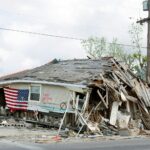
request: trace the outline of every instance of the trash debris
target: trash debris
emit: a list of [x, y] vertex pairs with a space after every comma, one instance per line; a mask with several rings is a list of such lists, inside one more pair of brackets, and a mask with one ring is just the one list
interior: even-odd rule
[[[61, 107], [56, 109], [53, 106], [50, 110], [49, 102], [46, 106], [41, 102], [37, 104], [42, 106], [42, 110], [39, 105], [34, 111], [31, 109], [28, 113], [28, 110], [25, 112], [20, 111], [15, 113], [16, 112], [8, 112], [2, 108], [1, 109], [3, 116], [11, 116], [13, 113], [16, 118], [18, 118], [23, 115], [22, 119], [18, 119], [18, 121], [9, 120], [5, 119], [1, 121], [1, 125], [18, 124], [23, 124], [28, 128], [33, 124], [41, 127], [48, 128], [58, 128], [58, 133], [55, 137], [51, 138], [56, 141], [60, 141], [62, 136], [66, 138], [70, 136], [75, 137], [84, 137], [84, 136], [93, 138], [104, 135], [108, 136], [119, 135], [126, 136], [133, 135], [137, 135], [143, 132], [144, 134], [144, 130], [150, 130], [150, 85], [141, 79], [135, 76], [133, 72], [130, 70], [121, 62], [116, 61], [113, 57], [108, 57], [104, 58], [101, 58], [101, 60], [80, 60], [62, 62], [56, 60], [52, 63], [43, 66], [43, 68], [47, 67], [51, 64], [51, 73], [53, 69], [57, 70], [57, 66], [60, 64], [65, 67], [61, 74], [62, 79], [64, 76], [66, 83], [62, 80], [60, 78], [60, 73], [57, 73], [57, 78], [53, 72], [53, 79], [55, 79], [64, 83], [53, 84], [56, 86], [60, 86], [64, 88], [61, 92], [65, 95], [69, 95], [67, 101], [55, 105]], [[76, 76], [71, 76], [66, 70], [65, 71], [68, 62], [70, 62], [69, 66], [69, 70], [74, 73], [76, 73]], [[51, 98], [47, 94], [44, 96], [44, 100], [48, 98], [51, 102]], [[46, 81], [47, 87], [53, 83]], [[73, 69], [70, 69], [74, 66], [71, 64], [77, 65], [77, 67]], [[80, 77], [80, 71], [83, 74]], [[65, 76], [66, 71], [68, 74]], [[88, 65], [87, 62], [91, 62]], [[57, 94], [55, 91], [55, 97]], [[59, 70], [61, 67], [59, 65]], [[48, 80], [52, 78], [49, 77]], [[39, 82], [42, 83], [42, 80]], [[67, 92], [64, 94], [63, 92]], [[31, 104], [34, 105], [35, 103]], [[40, 108], [39, 110], [36, 109]]]
[[[95, 136], [91, 134], [108, 135], [119, 135], [124, 136], [135, 135], [139, 134], [139, 130], [147, 129], [150, 130], [150, 116], [149, 112], [150, 102], [150, 88], [148, 84], [144, 81], [134, 75], [131, 70], [127, 68], [121, 63], [112, 58], [109, 58], [107, 64], [104, 64], [105, 68], [107, 65], [107, 69], [100, 73], [98, 77], [90, 82], [88, 86], [90, 90], [88, 97], [86, 94], [85, 100], [81, 109], [76, 105], [78, 107], [74, 107], [74, 111], [76, 112], [76, 120], [74, 120], [74, 124], [79, 127], [79, 131], [77, 132], [76, 136], [80, 136], [80, 134], [83, 134], [82, 130], [86, 125], [86, 130], [90, 137]], [[138, 120], [140, 120], [141, 125], [132, 124]]]
[[57, 135], [57, 136], [52, 137], [52, 141], [53, 140], [57, 142], [61, 141], [61, 137]]

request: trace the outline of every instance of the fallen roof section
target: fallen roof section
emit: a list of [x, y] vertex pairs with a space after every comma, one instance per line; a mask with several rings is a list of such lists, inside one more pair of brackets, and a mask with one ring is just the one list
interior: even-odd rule
[[102, 73], [111, 68], [108, 68], [110, 62], [110, 58], [112, 57], [106, 57], [97, 60], [87, 59], [80, 59], [68, 60], [58, 61], [56, 60], [48, 63], [42, 66], [29, 70], [5, 76], [0, 78], [0, 83], [1, 81], [14, 80], [24, 80], [43, 81], [53, 82], [66, 83], [73, 83], [88, 84], [91, 79], [98, 78], [100, 73]]

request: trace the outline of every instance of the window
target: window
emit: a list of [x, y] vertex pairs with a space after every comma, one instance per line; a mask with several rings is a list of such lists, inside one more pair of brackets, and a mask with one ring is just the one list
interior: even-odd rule
[[39, 101], [40, 99], [40, 86], [31, 86], [30, 95], [30, 100]]

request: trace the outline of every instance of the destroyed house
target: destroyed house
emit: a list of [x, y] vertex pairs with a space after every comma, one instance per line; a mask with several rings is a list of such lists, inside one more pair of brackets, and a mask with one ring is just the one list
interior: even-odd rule
[[64, 123], [67, 127], [82, 127], [86, 125], [91, 132], [106, 133], [106, 125], [110, 128], [112, 133], [116, 134], [116, 128], [127, 128], [136, 124], [139, 119], [146, 129], [150, 129], [150, 119], [149, 115], [150, 101], [150, 90], [148, 84], [135, 76], [131, 70], [121, 63], [110, 57], [105, 57], [97, 60], [87, 59], [61, 60], [63, 61], [54, 60], [42, 66], [29, 70], [5, 76], [0, 78], [0, 96], [1, 114], [4, 114], [8, 116], [13, 114], [16, 117], [21, 117], [27, 120], [35, 120], [37, 121], [60, 125], [60, 120], [65, 114]]

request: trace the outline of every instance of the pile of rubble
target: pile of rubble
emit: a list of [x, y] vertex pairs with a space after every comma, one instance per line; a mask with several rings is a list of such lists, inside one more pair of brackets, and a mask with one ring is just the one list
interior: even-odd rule
[[[72, 136], [90, 136], [117, 135], [133, 135], [139, 134], [141, 130], [150, 130], [150, 88], [148, 84], [144, 81], [137, 77], [128, 67], [112, 58], [103, 58], [100, 60], [83, 60], [69, 61], [61, 62], [57, 64], [48, 64], [42, 67], [46, 67], [47, 71], [49, 67], [49, 71], [48, 74], [57, 76], [59, 76], [55, 78], [67, 83], [70, 85], [76, 83], [76, 85], [84, 85], [84, 90], [75, 91], [75, 88], [69, 88], [69, 90], [72, 90], [74, 95], [69, 99], [63, 112], [65, 111], [64, 115], [50, 119], [50, 114], [45, 115], [45, 120], [51, 120], [43, 122], [37, 114], [34, 121], [32, 116], [30, 120], [24, 119], [23, 122], [17, 124], [21, 126], [24, 122], [50, 128], [59, 128], [58, 133], [66, 137], [69, 135]], [[14, 126], [18, 123], [5, 121], [0, 124], [1, 125], [9, 126], [9, 124]], [[57, 70], [60, 72], [57, 73], [53, 70]], [[61, 129], [66, 129], [62, 132]], [[79, 88], [81, 86], [75, 86]], [[71, 111], [67, 111], [70, 109], [71, 107]], [[46, 76], [41, 76], [44, 78]], [[62, 67], [65, 66], [65, 69]], [[59, 68], [63, 68], [62, 70]], [[50, 78], [53, 80], [54, 78]], [[62, 118], [60, 122], [61, 116]]]
[[[90, 82], [89, 86], [88, 84], [90, 96], [85, 99], [82, 109], [75, 109], [75, 127], [77, 127], [76, 136], [79, 136], [82, 132], [82, 134], [91, 135], [91, 134], [96, 135], [131, 135], [138, 131], [146, 129], [150, 130], [150, 112], [149, 114], [150, 106], [150, 88], [148, 84], [144, 81], [139, 78], [130, 70], [126, 66], [112, 58], [109, 58], [107, 64], [104, 64], [105, 68], [104, 72]], [[67, 110], [62, 120], [60, 127], [60, 130], [66, 115], [67, 117]], [[68, 124], [68, 128], [72, 128], [69, 126]]]

